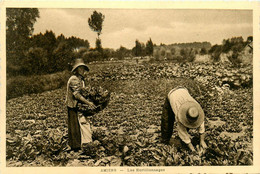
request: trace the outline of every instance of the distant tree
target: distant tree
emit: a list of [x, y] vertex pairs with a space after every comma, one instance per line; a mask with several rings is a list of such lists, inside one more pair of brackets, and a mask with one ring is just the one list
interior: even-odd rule
[[89, 44], [88, 40], [84, 40], [73, 36], [71, 37], [70, 37], [67, 39], [65, 39], [69, 42], [68, 43], [72, 49], [76, 49], [82, 47], [84, 47], [89, 48]]
[[[44, 34], [40, 33], [36, 35], [33, 35], [30, 39], [30, 47], [33, 48], [41, 48], [46, 51], [47, 55], [48, 63], [48, 68], [45, 68], [45, 73], [51, 73], [59, 71], [63, 71], [67, 67], [68, 69], [68, 63], [72, 62], [71, 58], [77, 56], [73, 50], [76, 50], [83, 47], [84, 48], [88, 50], [89, 48], [89, 42], [86, 40], [81, 39], [73, 36], [68, 38], [67, 38], [62, 34], [60, 35], [56, 38], [55, 34], [51, 31], [46, 31]], [[29, 54], [26, 56], [30, 56], [34, 54]]]
[[95, 32], [97, 32], [98, 37], [99, 39], [99, 36], [101, 33], [103, 25], [103, 20], [104, 22], [105, 16], [101, 13], [96, 11], [95, 10], [89, 19], [88, 18], [88, 23], [91, 29]]
[[176, 53], [176, 49], [172, 47], [171, 50], [171, 54], [174, 56]]
[[174, 59], [173, 58], [173, 54], [172, 56], [171, 50], [166, 50], [165, 56], [167, 59], [168, 60]]
[[133, 50], [133, 54], [136, 56], [141, 56], [142, 54], [142, 45], [137, 39], [135, 42], [135, 47], [131, 50]]
[[215, 52], [215, 50], [216, 50], [220, 47], [222, 46], [216, 44], [212, 46], [208, 52], [208, 53], [213, 54], [211, 53]]
[[43, 47], [44, 45], [44, 35], [41, 33], [34, 35], [30, 38], [30, 47]]
[[205, 48], [201, 48], [200, 53], [202, 55], [203, 55], [207, 54], [207, 50]]
[[51, 55], [56, 46], [56, 37], [53, 31], [49, 30], [51, 31], [46, 31], [43, 38], [44, 38], [41, 44], [43, 44], [43, 46], [42, 47], [47, 50], [49, 55]]
[[66, 40], [65, 36], [62, 34], [60, 34], [57, 38], [57, 43], [58, 43], [62, 42]]
[[215, 44], [217, 45], [213, 45], [211, 49], [210, 48], [209, 52], [211, 56], [211, 58], [214, 62], [218, 62], [220, 60], [220, 56], [222, 52], [222, 46], [220, 45]]
[[56, 46], [57, 48], [56, 37], [53, 31], [50, 30], [49, 32], [48, 30], [40, 37], [40, 41], [36, 43], [32, 46], [34, 47], [36, 46], [42, 48], [47, 51], [48, 60], [49, 64], [49, 67], [48, 72], [51, 73], [55, 72], [57, 71], [56, 67], [56, 63], [57, 64], [54, 56], [53, 55], [54, 48], [55, 50]]
[[241, 36], [239, 37], [232, 37], [230, 41], [232, 44], [241, 43], [243, 43], [243, 37]]
[[244, 43], [240, 43], [233, 45], [231, 49], [233, 52], [240, 52], [244, 49], [245, 45]]
[[57, 40], [55, 35], [53, 31], [50, 30], [50, 31], [47, 30], [43, 35], [42, 33], [35, 35], [33, 35], [30, 40], [31, 40], [30, 47], [39, 47], [45, 49], [48, 53], [50, 57], [53, 51], [57, 46]]
[[186, 57], [187, 53], [185, 49], [183, 47], [180, 51], [180, 55], [183, 57]]
[[73, 51], [73, 56], [76, 58], [83, 57], [83, 56], [88, 50], [88, 48], [84, 47], [78, 47], [80, 48], [73, 49], [72, 53]]
[[84, 58], [82, 59], [86, 62], [94, 61], [94, 60], [90, 58], [92, 57], [89, 57], [90, 52], [94, 51], [92, 48], [91, 51], [86, 47], [78, 47], [80, 48], [73, 49], [73, 58], [71, 59], [72, 61], [68, 64], [71, 64], [72, 65], [75, 57], [76, 58], [80, 58], [78, 57]]
[[22, 60], [25, 56], [25, 54], [29, 47], [29, 41], [30, 41], [29, 37], [32, 35], [34, 28], [33, 26], [39, 16], [39, 12], [37, 8], [7, 8], [6, 11], [6, 45], [7, 67], [7, 73], [10, 75], [14, 75], [20, 72]]
[[195, 58], [195, 52], [196, 50], [192, 48], [183, 48], [180, 50], [180, 54], [182, 57], [182, 61], [185, 62], [193, 62]]
[[150, 56], [151, 55], [153, 54], [153, 43], [151, 39], [151, 38], [147, 41], [146, 46], [146, 54]]
[[225, 38], [222, 43], [222, 50], [224, 53], [228, 53], [230, 50], [232, 46], [232, 42], [231, 44], [229, 39], [225, 40]]
[[87, 53], [84, 54], [84, 58], [86, 62], [98, 61], [101, 60], [102, 56], [102, 54], [95, 49], [89, 49]]
[[143, 43], [141, 43], [141, 55], [139, 56], [146, 56], [147, 55], [146, 48], [145, 44]]
[[247, 40], [245, 43], [242, 37], [234, 37], [230, 39], [231, 47], [232, 55], [230, 56], [228, 56], [228, 58], [232, 64], [236, 66], [240, 66], [240, 63], [242, 63], [242, 61], [239, 57], [239, 56], [244, 49], [245, 46], [248, 45]]
[[[31, 42], [30, 47], [33, 48], [41, 48], [47, 52], [47, 53], [49, 68], [47, 71], [48, 72], [55, 72], [56, 70], [56, 61], [54, 57], [53, 56], [53, 52], [54, 50], [57, 46], [56, 37], [53, 31], [50, 30], [49, 32], [48, 30], [43, 34], [41, 33], [33, 36], [32, 38], [31, 36]], [[37, 72], [34, 73], [37, 74]], [[35, 66], [37, 66], [36, 64]]]
[[96, 40], [96, 50], [101, 53], [103, 50], [102, 46], [101, 41], [98, 37]]
[[120, 46], [120, 48], [116, 50], [115, 55], [116, 53], [116, 57], [119, 59], [122, 59], [129, 56], [129, 52], [128, 49], [122, 46]]
[[197, 50], [193, 48], [192, 48], [190, 49], [189, 49], [188, 53], [188, 57], [186, 58], [188, 62], [193, 62], [195, 59], [197, 52]]
[[68, 68], [68, 63], [72, 62], [72, 60], [75, 54], [72, 50], [72, 49], [69, 44], [68, 41], [61, 41], [58, 46], [53, 50], [53, 60], [55, 60], [55, 67], [52, 67], [57, 71], [62, 71]]
[[161, 43], [160, 42], [160, 46], [165, 46], [165, 44]]
[[159, 61], [160, 57], [160, 52], [157, 48], [156, 50], [154, 50], [153, 56], [156, 61]]
[[166, 52], [164, 48], [163, 47], [160, 51], [160, 56], [164, 58], [165, 58], [166, 54]]
[[115, 53], [114, 49], [108, 48], [104, 48], [103, 51], [103, 58], [104, 60], [108, 60], [113, 57], [115, 57]]
[[231, 55], [230, 57], [230, 55], [228, 56], [227, 57], [230, 62], [235, 66], [240, 66], [240, 63], [242, 63], [241, 59], [239, 59], [239, 53], [236, 48], [235, 50], [234, 48], [234, 50]]
[[100, 46], [101, 47], [96, 47], [98, 51], [101, 51], [102, 49], [101, 45], [101, 41], [99, 37], [101, 34], [102, 29], [103, 25], [103, 20], [104, 22], [105, 17], [102, 13], [98, 12], [95, 10], [88, 20], [88, 23], [91, 29], [95, 32], [97, 32], [98, 39], [97, 37], [96, 42], [96, 46]]
[[222, 52], [224, 53], [228, 53], [230, 51], [235, 51], [233, 50], [240, 52], [241, 52], [246, 45], [246, 43], [244, 42], [242, 37], [232, 37], [231, 39], [227, 39], [227, 40], [224, 39], [222, 43]]
[[44, 74], [48, 73], [47, 69], [49, 64], [48, 59], [48, 54], [46, 50], [42, 48], [38, 47], [33, 47], [35, 48], [30, 48], [26, 53], [24, 59], [23, 57], [22, 62], [23, 66], [21, 68], [23, 72], [24, 75], [39, 74]]

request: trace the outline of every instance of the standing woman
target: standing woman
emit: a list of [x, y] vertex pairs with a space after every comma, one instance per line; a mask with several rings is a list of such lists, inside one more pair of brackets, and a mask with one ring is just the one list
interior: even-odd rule
[[96, 106], [81, 95], [80, 92], [81, 88], [85, 87], [85, 84], [83, 79], [86, 74], [89, 70], [88, 66], [84, 63], [83, 59], [79, 58], [76, 58], [72, 70], [73, 75], [69, 78], [67, 85], [67, 89], [66, 102], [68, 110], [68, 131], [69, 145], [71, 149], [72, 150], [77, 151], [81, 149], [81, 136], [80, 125], [78, 117], [78, 114], [77, 103], [80, 102], [84, 103], [89, 105], [89, 107], [94, 109]]

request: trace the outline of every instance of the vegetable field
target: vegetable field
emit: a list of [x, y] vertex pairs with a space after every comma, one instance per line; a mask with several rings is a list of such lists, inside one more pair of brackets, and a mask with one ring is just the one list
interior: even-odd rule
[[[253, 109], [252, 66], [243, 66], [239, 68], [235, 68], [229, 65], [215, 64], [176, 64], [172, 63], [142, 64], [115, 64], [91, 64], [89, 76], [85, 78], [87, 83], [94, 86], [102, 86], [110, 91], [110, 101], [106, 108], [93, 117], [93, 142], [88, 150], [88, 154], [83, 155], [78, 153], [65, 151], [68, 142], [67, 129], [67, 110], [65, 102], [66, 87], [37, 94], [33, 94], [7, 100], [6, 125], [6, 154], [7, 166], [139, 166], [185, 166], [194, 165], [198, 166], [253, 165]], [[160, 123], [162, 108], [167, 92], [176, 85], [182, 85], [187, 87], [192, 95], [201, 104], [206, 116], [205, 124], [207, 149], [203, 151], [199, 150], [197, 154], [190, 154], [187, 147], [181, 143], [175, 131], [169, 145], [162, 144], [160, 138]], [[191, 130], [193, 144], [198, 148], [198, 133]]]

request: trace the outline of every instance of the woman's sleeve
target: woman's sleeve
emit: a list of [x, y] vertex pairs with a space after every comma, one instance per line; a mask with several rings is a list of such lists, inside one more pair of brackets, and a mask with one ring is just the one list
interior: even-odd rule
[[79, 79], [77, 78], [72, 78], [69, 84], [69, 86], [71, 89], [74, 96], [76, 97], [78, 97], [76, 96], [80, 94], [81, 84]]

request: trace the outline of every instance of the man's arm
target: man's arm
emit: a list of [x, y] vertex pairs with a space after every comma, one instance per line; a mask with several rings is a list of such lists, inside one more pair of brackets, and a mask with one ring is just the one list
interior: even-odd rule
[[200, 146], [205, 149], [206, 147], [207, 149], [207, 146], [204, 140], [205, 138], [205, 133], [201, 133], [203, 134], [200, 134]]
[[207, 148], [207, 146], [205, 142], [205, 130], [204, 121], [199, 128], [200, 138], [200, 147], [205, 148]]
[[177, 128], [178, 134], [181, 140], [186, 144], [187, 144], [188, 148], [192, 151], [195, 152], [195, 149], [191, 142], [190, 136], [187, 131], [187, 128], [185, 126], [178, 122], [177, 124]]
[[191, 142], [188, 144], [187, 144], [189, 148], [192, 152], [195, 152], [195, 149]]

